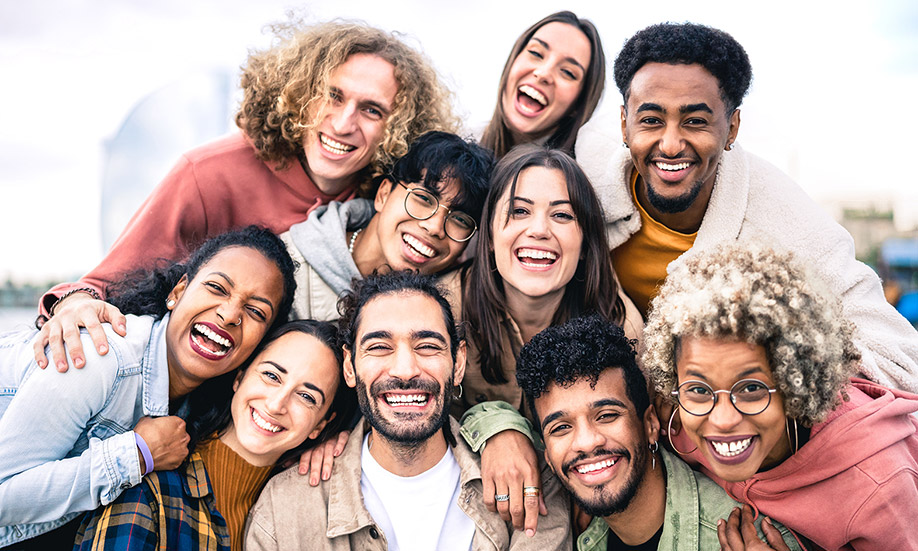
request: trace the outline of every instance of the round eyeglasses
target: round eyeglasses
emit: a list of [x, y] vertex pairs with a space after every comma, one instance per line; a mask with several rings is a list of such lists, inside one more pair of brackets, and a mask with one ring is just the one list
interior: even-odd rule
[[769, 388], [764, 382], [754, 379], [744, 379], [735, 383], [730, 390], [714, 390], [706, 383], [695, 380], [686, 381], [671, 393], [678, 401], [680, 405], [687, 413], [697, 416], [703, 416], [709, 414], [715, 406], [720, 393], [725, 393], [729, 395], [731, 404], [741, 413], [747, 415], [756, 415], [763, 412], [770, 404], [772, 394], [776, 392], [776, 388]]
[[444, 224], [445, 233], [451, 239], [457, 242], [466, 242], [472, 237], [477, 229], [477, 225], [474, 219], [468, 214], [464, 212], [450, 209], [440, 204], [439, 200], [432, 192], [420, 187], [409, 187], [400, 181], [397, 182], [408, 191], [404, 204], [406, 212], [413, 218], [417, 220], [427, 220], [434, 216], [442, 206], [446, 210], [447, 214]]

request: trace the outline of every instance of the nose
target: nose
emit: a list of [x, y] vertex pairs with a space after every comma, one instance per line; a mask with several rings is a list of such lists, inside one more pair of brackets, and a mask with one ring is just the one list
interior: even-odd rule
[[409, 346], [398, 346], [393, 357], [393, 362], [388, 370], [391, 377], [400, 379], [404, 381], [410, 380], [420, 375], [421, 371], [415, 355]]
[[733, 428], [741, 422], [743, 418], [743, 414], [738, 411], [732, 403], [728, 394], [717, 395], [718, 397], [713, 409], [708, 415], [708, 422], [717, 429], [726, 431]]
[[421, 226], [429, 235], [438, 239], [443, 239], [445, 236], [445, 224], [448, 213], [446, 209], [441, 205], [435, 213], [429, 219], [418, 221]]
[[266, 397], [265, 401], [265, 405], [267, 412], [273, 415], [279, 415], [285, 413], [287, 408], [288, 393], [281, 389], [275, 389], [273, 393]]
[[591, 452], [603, 446], [604, 442], [604, 438], [600, 432], [594, 430], [588, 423], [577, 423], [574, 427], [573, 438], [571, 444], [571, 451], [587, 453]]
[[329, 115], [331, 125], [336, 134], [343, 135], [350, 134], [356, 130], [356, 123], [358, 111], [356, 104], [350, 102], [343, 105], [330, 107], [331, 111]]
[[661, 153], [667, 157], [677, 158], [684, 148], [682, 133], [678, 125], [666, 125], [663, 131], [659, 144]]
[[539, 63], [533, 70], [533, 75], [538, 81], [547, 83], [551, 81], [551, 72], [545, 63]]
[[540, 239], [547, 239], [550, 235], [550, 223], [547, 215], [542, 214], [538, 214], [531, 217], [529, 225], [527, 227], [526, 235], [533, 238]]
[[240, 304], [234, 300], [227, 300], [218, 305], [216, 312], [219, 318], [223, 321], [226, 326], [240, 326], [242, 319], [242, 309]]

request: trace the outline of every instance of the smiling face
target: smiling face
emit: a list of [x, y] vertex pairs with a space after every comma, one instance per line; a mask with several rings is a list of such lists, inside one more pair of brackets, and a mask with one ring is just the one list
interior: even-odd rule
[[462, 381], [465, 363], [465, 345], [458, 349], [455, 363], [450, 352], [450, 339], [441, 307], [433, 298], [418, 292], [400, 292], [380, 295], [368, 301], [362, 308], [353, 351], [345, 348], [344, 373], [348, 385], [356, 388], [360, 409], [375, 431], [388, 440], [401, 443], [417, 443], [425, 441], [435, 434], [447, 420], [453, 387]]
[[[379, 251], [385, 264], [395, 270], [415, 269], [425, 274], [435, 274], [455, 264], [468, 242], [458, 242], [448, 237], [445, 231], [446, 216], [459, 189], [458, 181], [452, 179], [444, 181], [438, 190], [430, 190], [417, 183], [393, 184], [387, 179], [379, 187], [374, 204], [377, 213], [368, 229], [368, 237], [376, 242], [367, 244]], [[440, 208], [433, 216], [425, 220], [416, 220], [407, 213], [405, 206], [405, 200], [409, 193], [408, 188], [422, 188], [435, 193], [440, 203]]]
[[645, 474], [650, 468], [648, 444], [655, 440], [659, 424], [650, 407], [642, 414], [637, 412], [626, 393], [626, 384], [620, 368], [607, 368], [600, 374], [594, 387], [588, 379], [580, 379], [570, 386], [562, 387], [554, 383], [549, 384], [545, 392], [534, 401], [542, 427], [546, 450], [546, 460], [561, 482], [585, 511], [594, 516], [606, 516], [623, 511], [638, 492]]
[[529, 167], [520, 172], [515, 191], [509, 185], [503, 196], [497, 201], [492, 218], [493, 250], [498, 271], [504, 281], [505, 293], [509, 296], [514, 294], [529, 298], [543, 298], [556, 295], [560, 297], [575, 273], [581, 254], [583, 236], [572, 207], [566, 181], [560, 170], [540, 167]]
[[371, 162], [384, 135], [388, 116], [392, 112], [398, 87], [393, 65], [381, 57], [371, 54], [353, 54], [331, 73], [329, 80], [330, 98], [323, 106], [317, 106], [318, 119], [315, 127], [308, 131], [304, 139], [304, 150], [308, 175], [320, 190], [327, 194], [336, 195], [355, 183], [356, 175]]
[[575, 103], [582, 89], [585, 76], [591, 60], [591, 45], [586, 35], [574, 26], [560, 22], [551, 22], [538, 29], [528, 43], [512, 63], [504, 89], [501, 95], [501, 104], [506, 122], [517, 143], [529, 142], [553, 131]]
[[727, 113], [717, 79], [701, 65], [648, 63], [635, 73], [630, 85], [628, 99], [622, 110], [622, 125], [623, 139], [630, 149], [634, 164], [641, 176], [642, 183], [638, 191], [639, 198], [652, 216], [659, 218], [661, 214], [685, 213], [700, 220], [712, 192], [718, 164], [725, 147], [736, 139], [740, 121], [738, 110]]
[[[775, 466], [791, 454], [785, 426], [786, 420], [781, 393], [775, 392], [766, 410], [756, 415], [744, 415], [735, 408], [726, 394], [719, 392], [716, 404], [710, 413], [702, 416], [691, 415], [680, 408], [680, 418], [688, 436], [694, 441], [709, 467], [719, 477], [731, 482], [746, 480], [762, 469]], [[717, 339], [685, 337], [682, 341], [676, 361], [678, 384], [693, 380], [705, 382], [714, 390], [730, 390], [737, 381], [744, 379], [757, 379], [770, 388], [776, 387], [763, 346], [743, 342]]]
[[190, 282], [184, 277], [168, 296], [174, 303], [166, 332], [167, 354], [170, 378], [170, 398], [181, 396], [194, 389], [204, 381], [230, 371], [238, 366], [249, 356], [265, 334], [275, 317], [275, 311], [281, 303], [284, 287], [283, 277], [278, 267], [259, 252], [248, 247], [232, 246], [222, 250], [201, 266], [196, 276]]
[[340, 367], [332, 351], [316, 337], [300, 332], [288, 332], [270, 343], [252, 362], [248, 369], [236, 379], [231, 407], [232, 424], [221, 438], [235, 451], [253, 465], [273, 465], [283, 453], [318, 435], [327, 423], [325, 416], [338, 388]]

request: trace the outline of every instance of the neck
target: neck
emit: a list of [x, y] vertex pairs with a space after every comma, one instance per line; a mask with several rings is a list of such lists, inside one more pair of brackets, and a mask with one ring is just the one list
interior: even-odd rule
[[354, 247], [352, 256], [360, 274], [365, 277], [372, 273], [375, 270], [386, 264], [385, 258], [380, 241], [377, 236], [378, 234], [378, 217], [374, 215], [365, 229], [361, 231], [354, 243]]
[[368, 437], [368, 445], [370, 453], [380, 466], [391, 473], [403, 477], [417, 476], [434, 467], [443, 457], [448, 450], [448, 446], [442, 431], [438, 430], [432, 438], [420, 443], [403, 443], [391, 441], [371, 430]]
[[634, 546], [644, 543], [653, 537], [663, 524], [665, 518], [666, 492], [666, 485], [662, 457], [657, 457], [657, 469], [650, 469], [651, 462], [649, 457], [645, 469], [644, 477], [637, 492], [625, 511], [603, 518], [613, 532], [627, 545]]
[[200, 385], [200, 382], [193, 382], [185, 381], [178, 375], [179, 371], [174, 366], [174, 360], [168, 357], [167, 361], [169, 376], [169, 398], [170, 402], [183, 397]]
[[349, 178], [337, 179], [332, 180], [316, 176], [310, 169], [305, 159], [300, 158], [300, 164], [306, 174], [319, 191], [326, 195], [333, 196], [337, 196], [350, 187], [354, 187], [356, 180], [356, 175], [351, 175]]
[[714, 185], [714, 178], [712, 177], [710, 182], [705, 182], [693, 203], [684, 211], [676, 213], [663, 212], [655, 208], [651, 203], [647, 194], [646, 184], [643, 177], [639, 175], [636, 185], [636, 199], [644, 209], [653, 219], [674, 231], [686, 234], [697, 232], [705, 215]]
[[562, 288], [550, 294], [538, 297], [529, 297], [509, 288], [506, 294], [507, 310], [511, 317], [516, 323], [519, 328], [524, 343], [529, 341], [536, 334], [550, 326], [552, 320], [560, 305], [566, 288]]
[[274, 452], [267, 454], [260, 454], [254, 453], [244, 447], [238, 438], [234, 423], [232, 421], [230, 426], [219, 435], [219, 440], [250, 464], [257, 467], [261, 467], [274, 465], [280, 457], [283, 452]]

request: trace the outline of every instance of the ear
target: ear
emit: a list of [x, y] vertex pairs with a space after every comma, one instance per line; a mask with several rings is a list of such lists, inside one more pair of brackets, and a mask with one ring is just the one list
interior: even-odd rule
[[620, 108], [621, 126], [622, 139], [623, 143], [627, 144], [628, 142], [626, 127], [626, 122], [627, 116], [625, 106], [621, 104]]
[[167, 303], [170, 301], [175, 301], [171, 307], [167, 305], [167, 309], [171, 311], [175, 306], [181, 298], [187, 288], [188, 280], [187, 274], [182, 276], [178, 283], [176, 284], [170, 292], [167, 297]]
[[457, 350], [456, 358], [456, 362], [454, 366], [453, 377], [454, 385], [460, 385], [463, 379], [466, 367], [467, 351], [467, 345], [465, 340], [461, 341]]
[[660, 428], [660, 423], [653, 404], [649, 405], [644, 414], [644, 424], [648, 442], [655, 442], [659, 440]]
[[378, 187], [374, 202], [374, 207], [377, 212], [379, 212], [383, 209], [387, 202], [394, 184], [389, 178], [384, 178]]
[[351, 352], [348, 348], [343, 346], [342, 348], [343, 352], [343, 376], [346, 383], [349, 387], [354, 388], [356, 387], [356, 379], [352, 356]]
[[307, 439], [316, 439], [328, 423], [336, 417], [336, 413], [332, 413], [327, 419], [324, 418], [317, 423], [312, 432], [311, 431]]
[[737, 138], [738, 132], [740, 125], [740, 109], [736, 108], [733, 112], [730, 117], [728, 137], [727, 139], [726, 146], [731, 146]]
[[240, 370], [234, 380], [234, 382], [232, 388], [234, 393], [239, 390], [238, 389], [240, 385], [240, 384], [244, 377], [247, 370]]

